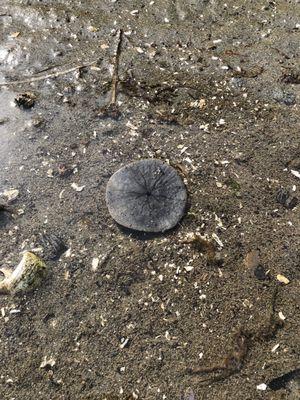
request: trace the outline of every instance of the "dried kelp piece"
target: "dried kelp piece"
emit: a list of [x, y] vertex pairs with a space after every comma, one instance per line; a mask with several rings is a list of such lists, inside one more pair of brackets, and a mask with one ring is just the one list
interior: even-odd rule
[[106, 201], [110, 214], [117, 223], [123, 226], [134, 230], [148, 232], [163, 232], [172, 228], [176, 225], [183, 216], [186, 208], [187, 194], [185, 186], [181, 178], [174, 168], [156, 159], [146, 159], [129, 164], [117, 171], [110, 179], [107, 185], [106, 196]]
[[292, 381], [298, 381], [299, 383], [298, 384], [300, 385], [300, 368], [291, 371], [273, 379], [269, 382], [268, 386], [270, 389], [275, 391], [284, 388], [288, 387], [289, 383]]

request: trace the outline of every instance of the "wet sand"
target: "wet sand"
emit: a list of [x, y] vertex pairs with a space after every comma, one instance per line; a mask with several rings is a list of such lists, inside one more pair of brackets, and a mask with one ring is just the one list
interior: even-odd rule
[[[299, 180], [300, 171], [299, 96], [300, 71], [299, 66], [300, 6], [297, 1], [173, 1], [9, 1], [0, 5], [0, 192], [15, 188], [19, 195], [10, 203], [11, 212], [0, 210], [0, 267], [17, 265], [24, 250], [32, 250], [46, 261], [50, 273], [41, 286], [31, 293], [0, 297], [0, 399], [98, 400], [103, 399], [179, 399], [184, 400], [299, 399], [299, 382], [273, 391], [260, 385], [299, 367], [299, 261], [300, 257]], [[111, 175], [125, 164], [144, 158], [158, 158], [176, 168], [185, 181], [189, 196], [189, 206], [186, 214], [176, 229], [164, 234], [150, 237], [121, 230], [110, 217], [105, 202], [105, 187]], [[118, 63], [118, 81], [114, 113], [108, 111], [121, 29], [123, 33]], [[14, 99], [27, 91], [36, 97], [34, 106], [28, 109], [16, 105]], [[225, 371], [193, 374], [191, 370], [226, 365]], [[242, 363], [233, 368], [225, 364], [233, 353]], [[270, 316], [281, 324], [270, 330]], [[277, 275], [283, 275], [290, 283], [279, 282]], [[21, 84], [11, 83], [18, 80], [29, 82]], [[240, 344], [244, 337], [248, 348]]]

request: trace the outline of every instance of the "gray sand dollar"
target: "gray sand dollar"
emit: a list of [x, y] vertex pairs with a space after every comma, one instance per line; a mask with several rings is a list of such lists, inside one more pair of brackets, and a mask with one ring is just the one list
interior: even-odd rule
[[118, 170], [109, 180], [106, 191], [106, 202], [110, 213], [113, 219], [119, 224], [130, 229], [147, 232], [163, 232], [172, 228], [176, 225], [183, 216], [185, 210], [187, 198], [187, 194], [185, 186], [181, 178], [174, 168], [156, 159], [144, 159], [130, 164]]

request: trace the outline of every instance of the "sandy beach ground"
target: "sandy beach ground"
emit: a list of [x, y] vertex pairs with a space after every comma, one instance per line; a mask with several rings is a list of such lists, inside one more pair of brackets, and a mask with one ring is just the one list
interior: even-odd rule
[[[0, 1], [0, 267], [14, 267], [19, 263], [23, 251], [32, 250], [45, 261], [49, 274], [33, 292], [0, 296], [0, 400], [102, 400], [106, 399], [253, 400], [299, 399], [299, 376], [281, 383], [276, 390], [266, 386], [274, 379], [300, 367], [300, 220], [299, 216], [300, 160], [300, 67], [299, 63], [300, 23], [300, 3], [296, 0], [287, 1], [147, 0], [39, 0]], [[188, 210], [179, 225], [172, 231], [159, 235], [134, 234], [118, 227], [109, 215], [105, 201], [105, 187], [111, 175], [126, 164], [144, 158], [157, 158], [173, 166], [184, 179], [188, 193]]]

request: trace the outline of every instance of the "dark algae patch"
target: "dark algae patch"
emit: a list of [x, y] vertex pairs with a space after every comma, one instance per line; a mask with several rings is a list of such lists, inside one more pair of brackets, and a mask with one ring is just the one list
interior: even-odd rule
[[[0, 283], [7, 279], [25, 254], [32, 253], [45, 262], [47, 275], [27, 291], [0, 295], [0, 400], [77, 400], [122, 399], [162, 400], [294, 400], [299, 398], [299, 377], [291, 372], [299, 370], [300, 339], [299, 296], [300, 223], [299, 214], [300, 163], [299, 6], [297, 1], [268, 1], [122, 0], [49, 1], [0, 0], [0, 268]], [[109, 180], [117, 190], [106, 192]]]
[[33, 107], [35, 103], [36, 99], [36, 97], [33, 93], [27, 92], [20, 94], [15, 98], [15, 101], [16, 105], [25, 109], [29, 109]]

